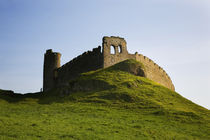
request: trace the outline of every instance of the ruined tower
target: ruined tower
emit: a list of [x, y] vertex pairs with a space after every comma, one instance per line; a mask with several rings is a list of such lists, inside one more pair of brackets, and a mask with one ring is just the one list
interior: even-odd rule
[[[123, 39], [125, 38], [116, 37], [112, 36], [110, 37], [103, 37], [103, 45], [102, 43], [103, 49], [103, 68], [109, 67], [110, 66], [127, 59], [128, 53], [126, 43], [127, 42]], [[115, 48], [114, 49], [114, 54], [111, 54], [111, 47]]]
[[57, 70], [60, 66], [60, 60], [61, 54], [56, 52], [53, 52], [52, 49], [48, 49], [50, 50], [47, 50], [44, 56], [44, 67], [43, 80], [44, 78], [43, 83], [43, 91], [46, 91], [53, 88], [54, 86], [55, 88], [57, 75]]

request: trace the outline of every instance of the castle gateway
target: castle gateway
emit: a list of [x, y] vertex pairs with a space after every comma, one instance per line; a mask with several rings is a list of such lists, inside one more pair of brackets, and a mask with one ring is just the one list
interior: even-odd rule
[[[150, 59], [143, 55], [138, 53], [132, 54], [128, 54], [126, 42], [123, 38], [111, 36], [112, 37], [103, 37], [102, 50], [100, 45], [98, 48], [93, 48], [93, 50], [85, 52], [62, 66], [60, 66], [60, 61], [61, 53], [54, 52], [50, 49], [46, 51], [44, 58], [44, 62], [43, 85], [43, 91], [47, 91], [55, 87], [68, 86], [69, 81], [74, 79], [82, 73], [90, 71], [108, 67], [125, 60], [130, 59], [134, 59], [140, 62], [144, 65], [145, 69], [144, 74], [145, 72], [145, 77], [158, 83], [174, 91], [175, 89], [173, 84], [170, 78], [166, 72], [159, 66]], [[114, 54], [111, 53], [111, 46], [114, 50]]]

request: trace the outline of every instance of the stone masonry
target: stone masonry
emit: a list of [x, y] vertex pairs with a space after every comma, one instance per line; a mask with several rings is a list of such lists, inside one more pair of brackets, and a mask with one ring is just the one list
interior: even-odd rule
[[[64, 86], [68, 85], [69, 81], [74, 79], [79, 76], [79, 74], [90, 71], [108, 67], [125, 60], [130, 59], [134, 59], [142, 63], [145, 67], [145, 77], [158, 83], [172, 90], [175, 90], [174, 86], [170, 78], [166, 72], [159, 66], [150, 59], [143, 55], [136, 52], [135, 54], [128, 54], [126, 42], [123, 38], [111, 36], [112, 37], [103, 37], [102, 50], [100, 45], [98, 48], [93, 48], [93, 50], [85, 52], [67, 63], [60, 67], [60, 60], [61, 54], [56, 52], [52, 52], [51, 49], [46, 51], [44, 61], [44, 70], [43, 91], [47, 91], [53, 88], [58, 87]], [[114, 54], [111, 54], [111, 46], [114, 50]]]

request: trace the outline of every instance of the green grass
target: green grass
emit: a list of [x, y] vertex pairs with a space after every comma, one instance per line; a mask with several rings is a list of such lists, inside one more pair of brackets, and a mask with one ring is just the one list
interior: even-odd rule
[[138, 67], [143, 69], [143, 65], [133, 60], [127, 60], [106, 69], [102, 69], [82, 74], [79, 78], [69, 82], [69, 86], [63, 88], [55, 89], [46, 93], [41, 93], [22, 95], [13, 95], [7, 91], [0, 90], [0, 139], [85, 139], [121, 139], [125, 140], [130, 139], [178, 139], [187, 139], [191, 140], [196, 139], [206, 140], [210, 139], [210, 111], [202, 107], [197, 105], [178, 94], [148, 79], [130, 74]]

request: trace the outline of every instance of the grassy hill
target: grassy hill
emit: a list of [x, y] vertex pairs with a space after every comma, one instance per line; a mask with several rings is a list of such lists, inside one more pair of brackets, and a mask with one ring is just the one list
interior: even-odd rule
[[188, 100], [177, 93], [170, 90], [154, 82], [143, 77], [136, 76], [145, 67], [142, 64], [133, 60], [127, 60], [111, 67], [82, 74], [79, 78], [69, 82], [69, 86], [57, 89], [44, 93], [38, 93], [22, 95], [20, 94], [14, 94], [10, 91], [0, 90], [0, 139], [85, 139], [122, 139], [124, 140], [131, 139], [190, 139], [188, 140], [197, 139], [206, 140], [210, 139], [210, 111]]

